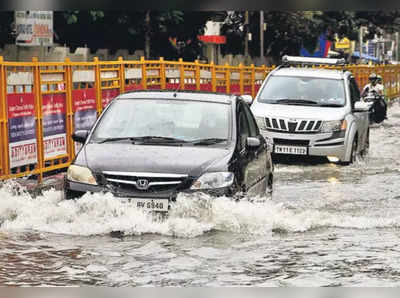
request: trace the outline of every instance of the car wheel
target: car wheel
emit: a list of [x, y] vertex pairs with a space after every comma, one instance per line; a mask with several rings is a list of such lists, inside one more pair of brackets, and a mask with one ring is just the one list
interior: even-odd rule
[[361, 153], [361, 156], [364, 157], [368, 154], [370, 143], [370, 130], [368, 129], [364, 148]]
[[340, 164], [345, 165], [349, 165], [355, 162], [356, 162], [358, 153], [357, 152], [357, 146], [358, 144], [357, 139], [357, 135], [355, 135], [354, 138], [352, 145], [350, 159], [349, 161], [343, 162]]
[[270, 175], [269, 176], [266, 188], [266, 193], [267, 197], [272, 197], [273, 189], [273, 176], [272, 174]]

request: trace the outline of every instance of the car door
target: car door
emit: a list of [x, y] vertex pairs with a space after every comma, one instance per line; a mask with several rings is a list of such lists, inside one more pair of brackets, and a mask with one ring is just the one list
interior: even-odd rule
[[[250, 196], [264, 193], [265, 192], [267, 180], [267, 153], [265, 142], [260, 134], [255, 121], [247, 105], [241, 102], [238, 107], [238, 147], [241, 173], [243, 185], [243, 190]], [[247, 137], [255, 137], [259, 139], [261, 144], [258, 148], [251, 149], [247, 148]]]
[[369, 128], [368, 112], [354, 112], [354, 107], [356, 102], [360, 100], [360, 92], [354, 77], [350, 76], [349, 80], [350, 100], [351, 98], [352, 113], [355, 119], [356, 124], [357, 124], [359, 134], [359, 138], [358, 140], [359, 144], [364, 144], [365, 140], [367, 136], [368, 126]]

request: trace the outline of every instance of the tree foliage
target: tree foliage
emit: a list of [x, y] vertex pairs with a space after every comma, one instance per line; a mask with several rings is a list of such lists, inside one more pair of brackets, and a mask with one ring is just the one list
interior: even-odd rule
[[[365, 40], [374, 38], [375, 34], [381, 34], [383, 31], [388, 32], [392, 32], [400, 30], [400, 10], [395, 10], [391, 11], [283, 11], [268, 11], [264, 12], [264, 21], [268, 26], [264, 34], [264, 41], [265, 55], [272, 57], [274, 61], [278, 62], [280, 57], [285, 54], [298, 55], [300, 48], [303, 46], [310, 51], [314, 51], [317, 45], [317, 40], [321, 33], [325, 33], [328, 39], [333, 40], [335, 33], [340, 37], [347, 37], [353, 40], [357, 40], [359, 27], [365, 25], [368, 29], [368, 33], [364, 37]], [[228, 19], [223, 28], [223, 33], [226, 34], [228, 42], [223, 48], [223, 53], [239, 54], [243, 54], [244, 44], [244, 12], [237, 11], [230, 14]], [[259, 11], [254, 12], [250, 12], [250, 19], [249, 30], [252, 34], [252, 39], [249, 43], [249, 51], [251, 56], [259, 56], [260, 41], [259, 34]]]

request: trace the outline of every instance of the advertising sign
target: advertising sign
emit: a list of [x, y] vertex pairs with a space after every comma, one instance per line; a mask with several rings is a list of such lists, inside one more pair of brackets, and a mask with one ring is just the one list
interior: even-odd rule
[[53, 11], [15, 11], [16, 37], [16, 44], [22, 46], [53, 46]]
[[102, 104], [103, 108], [107, 106], [115, 97], [119, 95], [119, 89], [104, 89], [106, 90], [102, 90]]
[[[96, 102], [95, 98], [95, 91], [92, 87], [91, 89], [73, 90], [72, 93], [73, 102], [74, 120], [74, 125], [75, 131], [80, 130], [90, 130], [97, 118]], [[78, 152], [81, 146], [79, 143], [75, 143], [75, 152]]]
[[65, 94], [44, 94], [43, 97], [43, 108], [42, 106], [43, 115], [44, 155], [45, 159], [67, 154], [66, 127], [65, 117], [66, 109], [65, 102], [66, 96]]
[[34, 106], [34, 97], [33, 93], [29, 93], [25, 94], [7, 94], [9, 137], [9, 151], [10, 167], [12, 168], [35, 163], [37, 162], [37, 151], [36, 130], [36, 126]]

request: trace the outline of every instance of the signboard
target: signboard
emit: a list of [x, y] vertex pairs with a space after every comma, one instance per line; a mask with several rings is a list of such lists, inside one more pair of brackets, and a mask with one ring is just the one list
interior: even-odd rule
[[347, 38], [345, 37], [341, 39], [336, 39], [335, 45], [335, 49], [350, 49], [351, 45], [351, 41]]
[[37, 163], [37, 151], [36, 130], [36, 126], [34, 106], [34, 97], [33, 93], [19, 94], [7, 94], [8, 117], [9, 121], [9, 152], [10, 166], [11, 168]]
[[106, 89], [102, 90], [102, 107], [105, 108], [113, 99], [119, 95], [119, 89], [114, 88], [112, 89]]
[[16, 37], [16, 44], [22, 46], [53, 46], [53, 11], [15, 11]]
[[[96, 101], [95, 91], [92, 87], [91, 89], [73, 90], [72, 93], [73, 102], [74, 120], [74, 131], [81, 130], [90, 130], [97, 118]], [[75, 142], [75, 152], [78, 152], [81, 147], [81, 144]]]
[[43, 115], [44, 155], [45, 159], [67, 154], [66, 129], [65, 114], [66, 110], [65, 101], [65, 94], [44, 94], [43, 97], [43, 108], [42, 106]]

